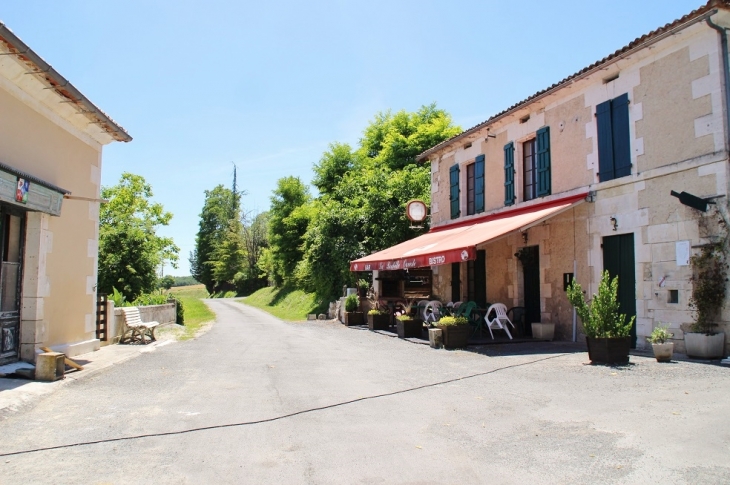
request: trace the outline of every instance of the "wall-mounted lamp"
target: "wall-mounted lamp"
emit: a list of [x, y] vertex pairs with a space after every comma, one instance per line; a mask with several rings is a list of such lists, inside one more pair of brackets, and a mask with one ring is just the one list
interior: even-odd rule
[[610, 221], [613, 228], [613, 231], [617, 231], [618, 225], [618, 223], [616, 218], [612, 216], [611, 218], [610, 216]]
[[527, 244], [528, 239], [528, 235], [527, 231], [523, 232], [521, 234], [523, 241], [524, 244]]
[[496, 138], [496, 135], [494, 134], [488, 133], [487, 136], [487, 141], [490, 138]]

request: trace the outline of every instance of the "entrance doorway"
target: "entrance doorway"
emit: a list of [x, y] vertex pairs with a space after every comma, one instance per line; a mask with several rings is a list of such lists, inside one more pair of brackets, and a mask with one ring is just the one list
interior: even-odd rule
[[476, 260], [472, 261], [468, 261], [467, 265], [468, 287], [468, 300], [476, 302], [479, 307], [485, 307], [486, 303], [486, 250], [478, 250]]
[[[608, 271], [611, 278], [618, 276], [618, 290], [619, 312], [629, 318], [636, 315], [636, 290], [635, 269], [634, 236], [633, 233], [620, 235], [603, 237], [603, 268]], [[636, 348], [637, 337], [636, 332], [636, 321], [631, 330], [631, 348]]]
[[451, 301], [456, 302], [461, 300], [461, 263], [451, 263], [451, 284], [452, 294]]
[[20, 326], [20, 304], [22, 273], [22, 255], [24, 227], [24, 213], [3, 206], [0, 210], [0, 328], [1, 335], [0, 344], [0, 364], [17, 361], [19, 356]]
[[539, 246], [529, 246], [521, 249], [519, 258], [523, 268], [524, 305], [525, 309], [525, 324], [524, 328], [525, 336], [532, 337], [531, 323], [541, 323], [540, 286], [540, 275]]

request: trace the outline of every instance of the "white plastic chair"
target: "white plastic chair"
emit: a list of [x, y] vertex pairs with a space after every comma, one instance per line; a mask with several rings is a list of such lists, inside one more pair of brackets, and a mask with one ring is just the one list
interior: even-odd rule
[[[489, 307], [484, 318], [487, 324], [490, 334], [494, 340], [492, 329], [501, 329], [505, 331], [510, 339], [513, 339], [508, 329], [507, 324], [511, 325], [515, 329], [514, 325], [507, 316], [507, 309], [505, 305], [497, 302]], [[492, 312], [497, 316], [490, 320], [489, 317]]]
[[425, 322], [426, 320], [427, 322], [427, 309], [430, 302], [426, 300], [420, 300], [417, 305], [417, 309], [416, 313], [419, 318]]
[[435, 300], [429, 302], [426, 308], [426, 317], [424, 318], [424, 322], [428, 323], [429, 321], [433, 322], [437, 322], [441, 317], [442, 310], [442, 306], [441, 301]]

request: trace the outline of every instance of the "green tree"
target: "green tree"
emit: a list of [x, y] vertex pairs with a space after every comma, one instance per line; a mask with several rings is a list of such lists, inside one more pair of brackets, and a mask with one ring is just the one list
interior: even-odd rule
[[174, 286], [175, 286], [175, 279], [172, 275], [167, 275], [158, 279], [158, 289], [163, 289], [168, 290]]
[[303, 260], [297, 271], [298, 279], [321, 297], [329, 299], [340, 294], [343, 284], [353, 284], [354, 277], [349, 270], [349, 261], [407, 240], [420, 234], [413, 230], [405, 214], [405, 204], [414, 197], [430, 203], [430, 167], [426, 164], [417, 164], [415, 158], [425, 150], [459, 133], [461, 129], [453, 125], [449, 115], [432, 104], [412, 113], [406, 111], [378, 113], [365, 130], [359, 146], [353, 153], [348, 145], [332, 144], [315, 166], [314, 182], [321, 194], [310, 211], [310, 222], [303, 240]]
[[312, 183], [318, 190], [320, 194], [333, 194], [344, 176], [353, 169], [357, 156], [348, 144], [333, 143], [329, 145], [329, 150], [323, 154], [318, 164], [314, 164], [314, 175]]
[[206, 286], [207, 291], [211, 293], [215, 290], [216, 280], [214, 273], [214, 266], [209, 262], [215, 259], [213, 255], [218, 245], [224, 238], [225, 233], [229, 230], [229, 222], [234, 215], [232, 209], [235, 203], [233, 191], [221, 185], [219, 185], [210, 191], [206, 190], [204, 205], [200, 214], [199, 228], [196, 238], [195, 248], [190, 257], [191, 273], [195, 279]]
[[271, 249], [266, 258], [269, 265], [268, 270], [270, 276], [277, 285], [296, 282], [295, 271], [297, 266], [302, 259], [303, 253], [302, 245], [304, 235], [308, 227], [310, 215], [307, 205], [311, 199], [308, 189], [298, 177], [289, 176], [278, 180], [276, 188], [271, 199], [271, 205], [269, 213], [269, 244]]
[[100, 291], [111, 294], [115, 288], [122, 292], [130, 302], [141, 294], [154, 291], [157, 281], [156, 270], [167, 261], [175, 268], [179, 250], [171, 238], [157, 236], [156, 231], [158, 227], [168, 225], [172, 217], [172, 213], [165, 211], [162, 205], [151, 201], [153, 195], [151, 187], [142, 176], [124, 172], [116, 186], [102, 188], [101, 197], [109, 201], [100, 207], [99, 252], [99, 268], [98, 287]]
[[266, 286], [267, 280], [267, 276], [266, 272], [260, 270], [262, 258], [268, 245], [269, 212], [263, 212], [252, 217], [249, 215], [244, 216], [243, 221], [243, 230], [242, 234], [245, 251], [246, 263], [242, 271], [236, 277], [236, 286], [239, 293], [249, 293]]

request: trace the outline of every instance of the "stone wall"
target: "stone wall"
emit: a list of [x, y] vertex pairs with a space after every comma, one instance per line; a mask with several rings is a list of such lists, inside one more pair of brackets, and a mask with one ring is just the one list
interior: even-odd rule
[[[156, 321], [163, 325], [172, 324], [176, 323], [176, 303], [173, 302], [161, 305], [139, 306], [141, 320], [144, 322]], [[121, 308], [115, 308], [114, 302], [110, 300], [107, 303], [107, 315], [114, 315], [109, 319], [108, 326], [108, 337], [107, 341], [100, 344], [103, 346], [118, 343], [122, 334], [125, 329], [123, 313]]]

